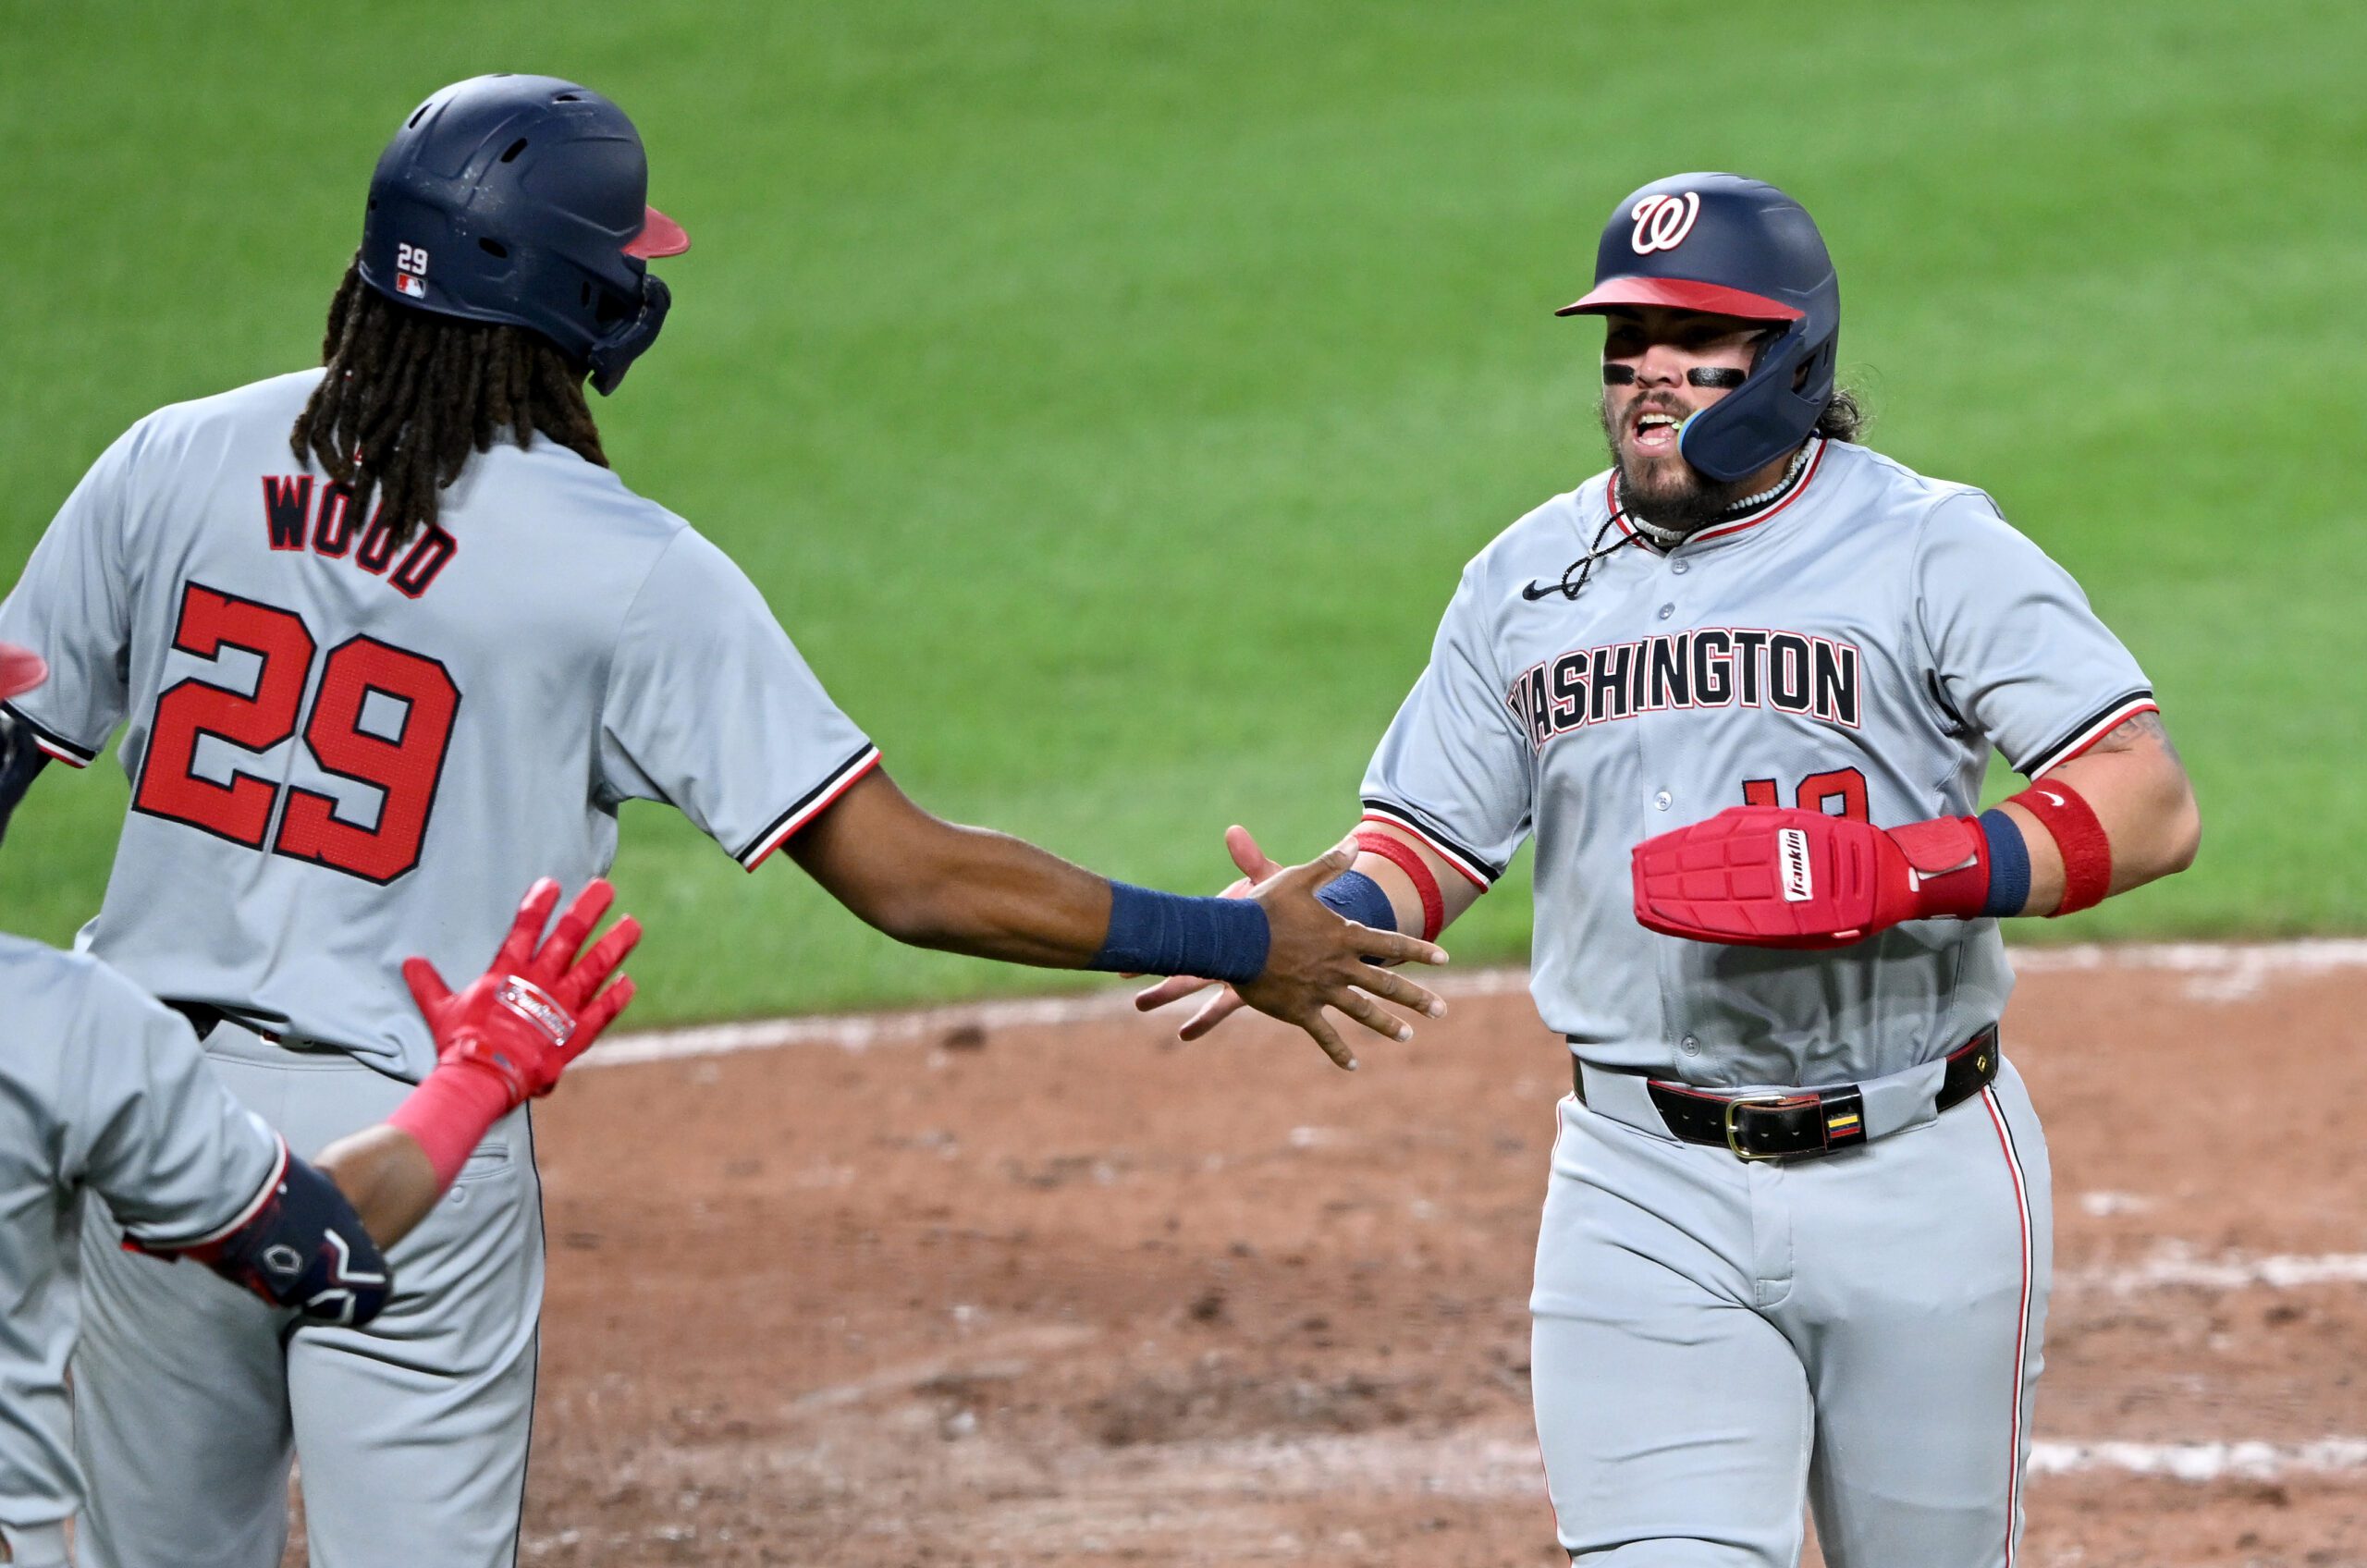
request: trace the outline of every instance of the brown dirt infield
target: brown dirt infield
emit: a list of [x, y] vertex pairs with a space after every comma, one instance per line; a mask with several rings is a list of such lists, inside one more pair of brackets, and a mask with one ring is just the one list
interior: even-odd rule
[[[1312, 1563], [1418, 1568], [1557, 1562], [1529, 1422], [1524, 1296], [1564, 1057], [1521, 993], [1464, 996], [1409, 1047], [1369, 1042], [1359, 1074], [1334, 1071], [1305, 1039], [1252, 1018], [1184, 1047], [1155, 1019], [947, 1029], [933, 1040], [853, 1051], [817, 1044], [583, 1072], [538, 1113], [552, 1265], [523, 1562], [539, 1568], [669, 1563], [882, 1565]], [[2367, 1060], [2358, 1011], [2367, 969], [2271, 972], [2257, 984], [2116, 962], [2026, 976], [2006, 1035], [2047, 1122], [2057, 1176], [2058, 1280], [2036, 1428], [2054, 1467], [2033, 1477], [2025, 1564], [2367, 1564]], [[2241, 1442], [2285, 1446], [2228, 1451], [2065, 1447]], [[2128, 1466], [2172, 1462], [2218, 1478], [2135, 1474]]]

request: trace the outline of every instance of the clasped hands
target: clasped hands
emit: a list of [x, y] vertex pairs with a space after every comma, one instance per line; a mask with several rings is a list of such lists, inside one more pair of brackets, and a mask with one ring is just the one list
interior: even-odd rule
[[[1445, 1015], [1445, 1004], [1435, 993], [1399, 973], [1365, 961], [1446, 964], [1447, 954], [1432, 943], [1347, 921], [1315, 898], [1318, 889], [1355, 864], [1355, 850], [1347, 843], [1306, 864], [1287, 868], [1265, 854], [1246, 828], [1235, 825], [1225, 835], [1227, 849], [1241, 876], [1220, 896], [1256, 899], [1267, 909], [1272, 938], [1266, 968], [1254, 982], [1220, 987], [1179, 1030], [1179, 1037], [1190, 1041], [1203, 1037], [1245, 1005], [1302, 1028], [1343, 1069], [1355, 1070], [1355, 1059], [1326, 1015], [1326, 1008], [1335, 1010], [1377, 1034], [1402, 1042], [1412, 1038], [1412, 1025], [1381, 1003], [1384, 999], [1431, 1019]], [[1196, 976], [1172, 976], [1145, 988], [1134, 998], [1137, 1010], [1150, 1011], [1200, 991], [1213, 983]]]

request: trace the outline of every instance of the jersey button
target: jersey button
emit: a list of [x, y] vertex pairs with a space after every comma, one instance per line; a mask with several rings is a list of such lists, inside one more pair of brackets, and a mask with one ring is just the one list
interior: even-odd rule
[[1653, 801], [1654, 808], [1661, 811], [1667, 811], [1672, 804], [1673, 797], [1670, 791], [1663, 790], [1655, 794]]
[[1664, 621], [1672, 617], [1675, 606], [1672, 603], [1662, 606], [1658, 612], [1658, 619]]
[[1680, 1044], [1681, 1050], [1687, 1055], [1698, 1055], [1699, 1051], [1699, 1044], [1697, 1036], [1689, 1034], [1682, 1037]]
[[1671, 566], [1672, 572], [1681, 576], [1689, 570], [1689, 562], [1680, 559], [1673, 562]]

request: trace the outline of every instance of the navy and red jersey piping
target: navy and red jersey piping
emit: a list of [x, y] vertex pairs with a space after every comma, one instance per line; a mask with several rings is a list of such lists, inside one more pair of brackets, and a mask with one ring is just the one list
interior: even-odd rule
[[75, 768], [86, 768], [97, 756], [97, 749], [84, 747], [40, 723], [13, 701], [0, 704], [9, 716], [25, 728], [41, 750], [55, 759]]
[[265, 1179], [227, 1219], [194, 1235], [158, 1238], [126, 1231], [130, 1249], [158, 1256], [169, 1256], [210, 1246], [227, 1239], [252, 1222], [282, 1183], [291, 1156], [284, 1138], [274, 1133], [276, 1155]]
[[2016, 762], [2014, 770], [2033, 778], [2084, 753], [2121, 724], [2141, 713], [2160, 711], [2150, 687], [2139, 687], [2122, 693], [2083, 717], [2026, 762]]
[[753, 873], [770, 853], [834, 802], [852, 785], [878, 764], [881, 756], [876, 744], [866, 742], [772, 820], [733, 857]]
[[1503, 875], [1504, 866], [1473, 851], [1452, 836], [1438, 828], [1427, 816], [1394, 800], [1367, 796], [1360, 801], [1367, 820], [1379, 821], [1411, 833], [1460, 874], [1484, 891]]

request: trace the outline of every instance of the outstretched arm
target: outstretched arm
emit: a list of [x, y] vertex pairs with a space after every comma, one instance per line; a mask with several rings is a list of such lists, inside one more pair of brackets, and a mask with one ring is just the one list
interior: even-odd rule
[[1408, 1031], [1375, 997], [1434, 1016], [1441, 1006], [1430, 991], [1393, 973], [1380, 984], [1363, 961], [1444, 962], [1444, 953], [1425, 941], [1345, 921], [1316, 900], [1314, 891], [1349, 864], [1344, 851], [1299, 868], [1277, 869], [1245, 895], [1259, 913], [1122, 887], [1010, 835], [947, 823], [920, 809], [879, 769], [864, 778], [786, 846], [795, 862], [858, 917], [899, 941], [997, 960], [1061, 968], [1119, 968], [1156, 972], [1201, 965], [1209, 954], [1237, 960], [1236, 986], [1247, 1003], [1306, 1030], [1342, 1067], [1355, 1061], [1322, 1013], [1330, 1006], [1392, 1039]]
[[784, 847], [797, 864], [863, 922], [904, 944], [1042, 967], [1079, 968], [1098, 950], [1108, 931], [1112, 897], [1110, 882], [1024, 840], [989, 829], [954, 825], [920, 809], [879, 767], [865, 777]]

